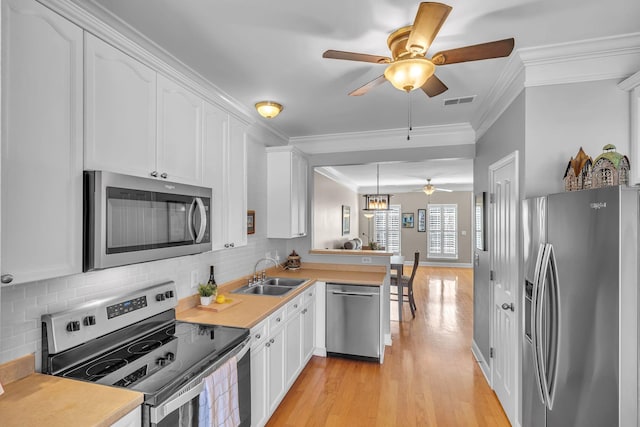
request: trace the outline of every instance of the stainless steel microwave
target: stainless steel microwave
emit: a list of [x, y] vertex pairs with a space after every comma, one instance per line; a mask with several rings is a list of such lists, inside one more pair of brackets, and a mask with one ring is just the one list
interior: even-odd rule
[[212, 247], [210, 229], [212, 189], [208, 188], [176, 183], [155, 179], [137, 177], [102, 171], [84, 171], [84, 211], [83, 272], [210, 251]]

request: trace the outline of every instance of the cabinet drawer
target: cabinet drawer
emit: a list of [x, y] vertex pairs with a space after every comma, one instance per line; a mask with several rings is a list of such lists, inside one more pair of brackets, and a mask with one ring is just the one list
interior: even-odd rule
[[251, 342], [251, 347], [254, 348], [260, 345], [267, 337], [267, 332], [268, 321], [264, 320], [250, 330]]
[[287, 317], [289, 317], [295, 313], [300, 311], [303, 303], [303, 295], [301, 294], [289, 302], [286, 306], [286, 313]]
[[274, 331], [282, 325], [283, 325], [286, 318], [286, 307], [282, 307], [277, 311], [272, 314], [269, 318], [269, 334], [273, 334], [273, 330]]

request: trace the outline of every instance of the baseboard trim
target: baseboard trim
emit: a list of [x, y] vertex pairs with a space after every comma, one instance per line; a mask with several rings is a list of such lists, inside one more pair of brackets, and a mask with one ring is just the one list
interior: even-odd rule
[[475, 341], [473, 339], [471, 350], [474, 356], [479, 365], [482, 372], [487, 382], [491, 388], [493, 388], [490, 379], [490, 370], [489, 365], [485, 359]]
[[325, 348], [314, 348], [313, 355], [321, 357], [327, 357], [327, 353]]
[[392, 343], [391, 334], [384, 333], [384, 342], [385, 346], [392, 346]]
[[[457, 263], [437, 262], [421, 261], [418, 266], [435, 267], [460, 268], [472, 268], [474, 264], [470, 263]], [[404, 265], [410, 267], [414, 264], [411, 262], [405, 262]]]

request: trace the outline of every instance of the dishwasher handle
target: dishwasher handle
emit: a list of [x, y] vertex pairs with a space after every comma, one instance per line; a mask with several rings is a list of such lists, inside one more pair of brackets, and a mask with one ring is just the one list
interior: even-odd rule
[[379, 294], [373, 293], [356, 292], [348, 291], [349, 292], [341, 291], [330, 291], [335, 295], [358, 296], [362, 296], [371, 297], [377, 296]]

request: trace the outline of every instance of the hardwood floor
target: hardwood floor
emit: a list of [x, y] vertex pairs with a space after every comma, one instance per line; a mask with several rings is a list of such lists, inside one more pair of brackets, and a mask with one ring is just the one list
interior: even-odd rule
[[392, 303], [391, 327], [393, 346], [386, 348], [384, 365], [347, 359], [313, 357], [266, 426], [445, 426], [486, 426], [497, 427], [510, 425], [495, 395], [488, 385], [471, 352], [473, 305], [472, 269], [460, 269], [420, 267], [413, 285], [417, 306], [416, 318], [412, 319], [408, 304], [404, 303], [403, 322], [397, 322], [397, 303]]

